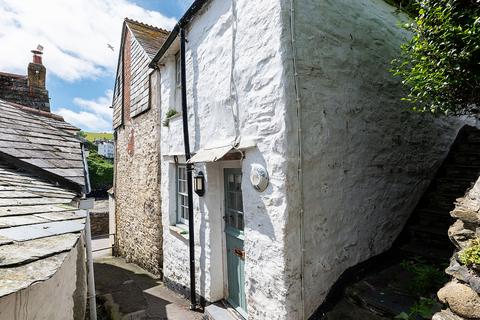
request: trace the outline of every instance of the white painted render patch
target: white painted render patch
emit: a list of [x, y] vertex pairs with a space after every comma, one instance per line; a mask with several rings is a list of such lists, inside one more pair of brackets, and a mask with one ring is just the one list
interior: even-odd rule
[[[255, 147], [244, 150], [244, 160], [195, 163], [195, 170], [205, 173], [206, 191], [204, 198], [194, 195], [195, 243], [197, 293], [212, 302], [226, 298], [226, 267], [225, 256], [223, 174], [224, 168], [241, 168], [243, 173], [242, 187], [245, 218], [245, 271], [248, 319], [293, 320], [308, 318], [324, 300], [332, 285], [346, 269], [389, 248], [444, 157], [461, 123], [457, 121], [434, 120], [405, 110], [400, 100], [402, 93], [401, 84], [388, 73], [389, 63], [396, 56], [405, 33], [397, 27], [397, 21], [407, 18], [381, 0], [294, 1], [294, 32], [301, 113], [297, 107], [292, 59], [291, 2], [286, 0], [260, 1], [212, 0], [188, 26], [186, 58], [188, 117], [191, 150], [199, 155], [211, 146], [248, 137], [255, 142]], [[185, 164], [181, 118], [174, 118], [161, 132], [161, 196], [163, 231], [163, 269], [165, 280], [189, 288], [188, 241], [170, 228], [176, 225], [176, 164]], [[162, 122], [167, 110], [176, 105], [175, 64], [172, 54], [161, 61], [161, 110]], [[258, 192], [252, 185], [248, 174], [256, 164], [265, 167], [270, 182], [264, 192]], [[301, 243], [300, 228], [304, 225], [305, 244]], [[301, 263], [302, 246], [305, 250], [303, 267]], [[306, 221], [300, 222], [302, 209]], [[299, 140], [303, 147], [300, 159]], [[304, 275], [303, 289], [301, 278], [302, 270]], [[300, 186], [299, 174], [304, 175]]]

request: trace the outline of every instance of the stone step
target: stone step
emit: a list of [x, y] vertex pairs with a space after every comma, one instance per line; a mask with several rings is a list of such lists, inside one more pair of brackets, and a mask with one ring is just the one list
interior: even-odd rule
[[217, 302], [206, 307], [205, 309], [204, 316], [203, 320], [244, 320], [244, 318], [239, 315], [235, 310], [221, 302]]

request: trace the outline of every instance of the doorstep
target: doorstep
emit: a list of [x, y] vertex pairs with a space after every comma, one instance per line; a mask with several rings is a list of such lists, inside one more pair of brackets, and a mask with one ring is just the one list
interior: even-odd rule
[[228, 306], [221, 302], [217, 302], [215, 303], [210, 305], [205, 308], [205, 315], [207, 320], [244, 320], [244, 318], [239, 315], [238, 314], [234, 309]]

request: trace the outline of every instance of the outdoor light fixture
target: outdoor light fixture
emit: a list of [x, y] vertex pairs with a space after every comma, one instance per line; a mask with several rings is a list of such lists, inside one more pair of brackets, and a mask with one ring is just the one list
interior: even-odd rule
[[195, 193], [201, 197], [202, 196], [205, 194], [205, 179], [204, 175], [202, 171], [200, 171], [194, 178], [194, 189]]

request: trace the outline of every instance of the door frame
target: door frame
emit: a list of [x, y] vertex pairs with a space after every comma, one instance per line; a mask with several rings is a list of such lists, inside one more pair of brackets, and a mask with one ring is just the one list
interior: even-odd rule
[[[222, 218], [222, 254], [223, 276], [223, 294], [225, 302], [228, 296], [228, 274], [227, 251], [226, 235], [225, 206], [225, 175], [224, 177], [225, 169], [240, 169], [242, 172], [242, 185], [243, 183], [243, 178], [244, 174], [242, 165], [242, 161], [238, 160], [232, 160], [230, 161], [221, 161], [218, 168], [219, 172], [220, 191], [219, 198], [221, 199], [220, 204], [220, 210]], [[244, 238], [246, 238], [246, 234], [244, 229]], [[245, 223], [245, 216], [244, 221]]]

